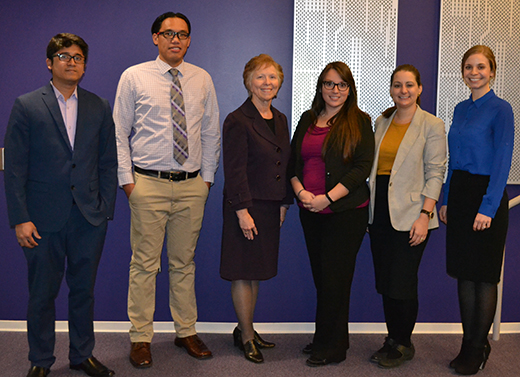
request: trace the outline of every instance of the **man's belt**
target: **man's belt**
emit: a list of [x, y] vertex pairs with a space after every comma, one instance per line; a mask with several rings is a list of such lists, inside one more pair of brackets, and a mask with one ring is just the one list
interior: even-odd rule
[[164, 179], [171, 181], [181, 181], [197, 177], [200, 171], [200, 169], [194, 172], [174, 171], [167, 172], [151, 170], [144, 169], [137, 167], [139, 166], [134, 166], [134, 169], [137, 173], [153, 177]]

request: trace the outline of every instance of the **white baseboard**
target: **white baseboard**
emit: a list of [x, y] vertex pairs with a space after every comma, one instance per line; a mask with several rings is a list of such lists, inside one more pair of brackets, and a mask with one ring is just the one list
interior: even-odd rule
[[[259, 332], [275, 334], [279, 333], [296, 334], [312, 334], [315, 328], [313, 323], [255, 323], [255, 327]], [[414, 330], [414, 334], [462, 334], [462, 328], [460, 323], [417, 323]], [[200, 322], [196, 324], [198, 333], [207, 333], [226, 334], [231, 333], [237, 323], [207, 322]], [[385, 323], [349, 323], [350, 334], [386, 334], [386, 327]], [[99, 321], [94, 322], [95, 332], [128, 332], [131, 322]], [[12, 321], [0, 320], [0, 331], [26, 332], [26, 321]], [[154, 331], [157, 333], [174, 333], [173, 322], [154, 322]], [[500, 329], [500, 334], [516, 333], [520, 333], [520, 323], [502, 323]], [[68, 332], [68, 321], [56, 321], [56, 332]]]

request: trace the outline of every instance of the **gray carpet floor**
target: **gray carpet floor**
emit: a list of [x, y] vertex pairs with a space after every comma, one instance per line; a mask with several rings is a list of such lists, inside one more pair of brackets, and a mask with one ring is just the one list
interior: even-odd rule
[[[351, 346], [345, 362], [318, 368], [312, 368], [305, 365], [306, 355], [301, 353], [301, 348], [311, 341], [311, 334], [287, 334], [265, 335], [265, 339], [276, 342], [277, 346], [273, 349], [263, 351], [265, 362], [261, 364], [254, 364], [244, 359], [240, 351], [232, 345], [232, 335], [212, 334], [199, 334], [213, 352], [214, 358], [200, 361], [188, 356], [184, 350], [173, 345], [174, 334], [156, 334], [152, 344], [152, 349], [154, 364], [152, 368], [139, 370], [132, 367], [128, 360], [128, 356], [130, 345], [128, 335], [124, 333], [97, 333], [97, 343], [94, 354], [102, 362], [116, 371], [117, 377], [182, 376], [205, 376], [212, 377], [231, 376], [236, 377], [279, 376], [283, 377], [296, 376], [322, 376], [326, 377], [343, 376], [369, 377], [422, 376], [452, 376], [456, 375], [448, 366], [449, 362], [459, 352], [461, 335], [414, 335], [413, 339], [416, 349], [416, 357], [395, 370], [383, 370], [368, 361], [369, 356], [382, 345], [383, 335], [351, 334]], [[520, 377], [520, 334], [503, 334], [499, 341], [491, 341], [492, 352], [485, 369], [479, 372], [477, 376], [488, 377]], [[18, 332], [0, 332], [0, 377], [25, 377], [28, 369], [26, 334]], [[51, 377], [68, 376], [76, 377], [87, 376], [83, 373], [69, 370], [67, 357], [68, 347], [68, 335], [64, 333], [57, 333], [56, 353], [57, 360], [51, 371]]]

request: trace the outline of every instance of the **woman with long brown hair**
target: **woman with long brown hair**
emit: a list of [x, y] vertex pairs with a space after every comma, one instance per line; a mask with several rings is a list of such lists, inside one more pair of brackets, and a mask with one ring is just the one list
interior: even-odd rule
[[303, 352], [310, 354], [307, 365], [320, 366], [345, 360], [349, 345], [348, 324], [350, 292], [356, 257], [364, 236], [368, 220], [368, 209], [369, 191], [366, 182], [372, 165], [374, 153], [374, 139], [369, 116], [360, 110], [357, 103], [357, 92], [352, 74], [348, 66], [341, 62], [332, 62], [325, 67], [319, 77], [311, 109], [302, 115], [292, 140], [292, 157], [288, 172], [294, 192], [299, 202], [301, 219], [317, 294], [316, 327], [313, 342], [304, 348]]

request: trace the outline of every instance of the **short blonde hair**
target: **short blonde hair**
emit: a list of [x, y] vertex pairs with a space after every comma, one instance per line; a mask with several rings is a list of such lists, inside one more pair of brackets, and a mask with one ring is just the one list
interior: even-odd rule
[[273, 66], [276, 70], [279, 81], [279, 88], [281, 88], [284, 78], [283, 70], [281, 66], [269, 55], [265, 54], [260, 54], [260, 55], [253, 57], [245, 66], [243, 74], [243, 81], [246, 88], [248, 92], [248, 95], [251, 99], [252, 93], [250, 89], [252, 80], [253, 73], [257, 70], [265, 66]]

